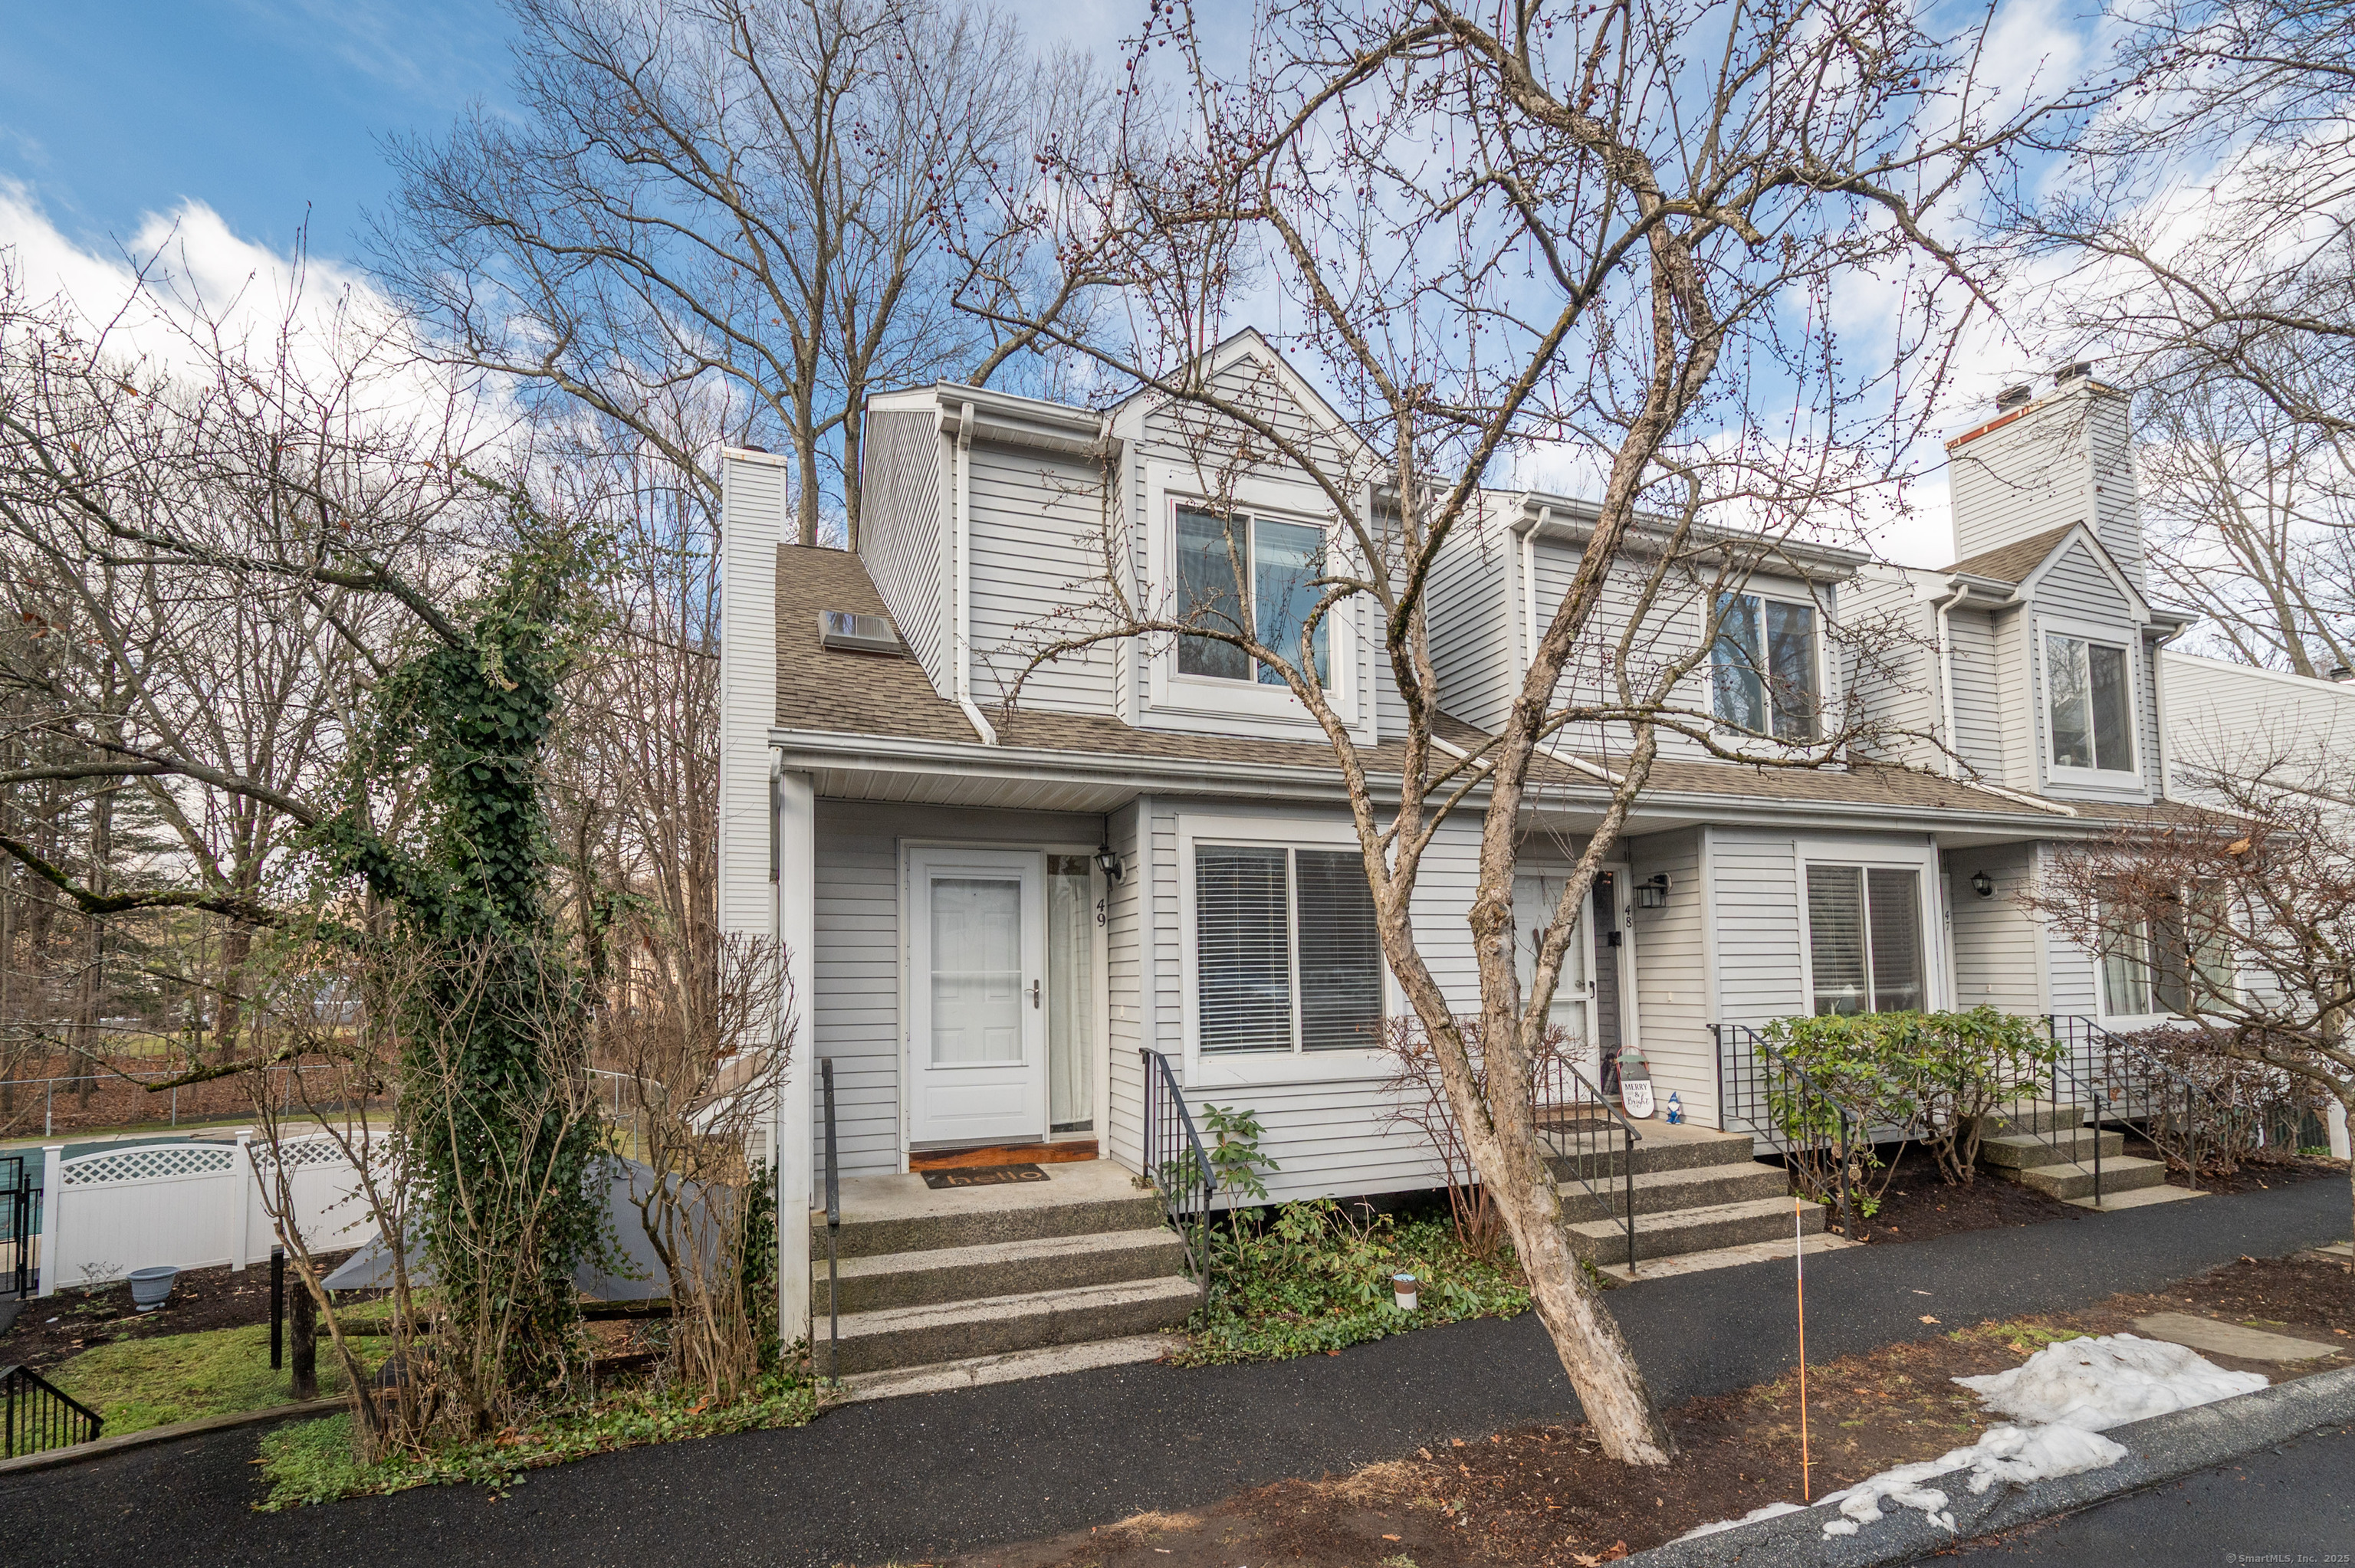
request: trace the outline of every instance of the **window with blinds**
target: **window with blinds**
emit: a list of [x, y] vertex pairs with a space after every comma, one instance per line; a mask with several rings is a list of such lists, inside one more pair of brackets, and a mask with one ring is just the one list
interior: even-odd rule
[[1817, 1015], [1919, 1011], [1927, 1004], [1920, 909], [1921, 873], [1913, 869], [1810, 863], [1806, 872], [1813, 1011]]
[[1197, 1005], [1200, 1049], [1207, 1053], [1283, 1052], [1366, 1048], [1375, 1044], [1382, 1013], [1382, 963], [1372, 901], [1358, 852], [1200, 844], [1194, 851]]

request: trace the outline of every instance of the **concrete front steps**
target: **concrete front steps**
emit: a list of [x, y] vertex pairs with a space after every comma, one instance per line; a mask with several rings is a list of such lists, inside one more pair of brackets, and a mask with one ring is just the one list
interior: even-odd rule
[[2039, 1100], [2018, 1102], [1983, 1118], [1977, 1165], [1994, 1175], [2076, 1206], [2094, 1207], [2095, 1150], [2100, 1155], [2101, 1207], [2133, 1206], [2171, 1199], [2145, 1193], [2197, 1194], [2167, 1186], [2167, 1168], [2163, 1161], [2124, 1156], [2124, 1134], [2086, 1128], [2086, 1107]]
[[856, 1178], [841, 1182], [842, 1224], [836, 1236], [840, 1295], [838, 1338], [831, 1339], [825, 1212], [813, 1212], [813, 1349], [819, 1371], [844, 1377], [1129, 1338], [1178, 1328], [1198, 1302], [1198, 1287], [1183, 1272], [1183, 1245], [1164, 1224], [1157, 1197], [1136, 1189], [1129, 1173], [1105, 1160], [1042, 1165], [1047, 1181], [933, 1192], [916, 1175]]
[[[1657, 1260], [1792, 1238], [1795, 1211], [1785, 1169], [1756, 1160], [1750, 1136], [1646, 1120], [1635, 1145], [1632, 1180], [1636, 1261]], [[1596, 1266], [1625, 1266], [1628, 1242], [1623, 1220], [1629, 1204], [1625, 1149], [1614, 1139], [1611, 1149], [1577, 1155], [1558, 1154], [1550, 1160], [1574, 1252]], [[1799, 1229], [1807, 1235], [1826, 1229], [1822, 1205], [1803, 1202], [1798, 1210]]]

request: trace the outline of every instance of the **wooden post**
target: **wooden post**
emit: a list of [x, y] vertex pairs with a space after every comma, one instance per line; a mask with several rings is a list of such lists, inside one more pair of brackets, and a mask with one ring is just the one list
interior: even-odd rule
[[316, 1303], [306, 1282], [298, 1281], [292, 1302], [291, 1361], [292, 1364], [292, 1398], [299, 1402], [318, 1398], [316, 1366]]

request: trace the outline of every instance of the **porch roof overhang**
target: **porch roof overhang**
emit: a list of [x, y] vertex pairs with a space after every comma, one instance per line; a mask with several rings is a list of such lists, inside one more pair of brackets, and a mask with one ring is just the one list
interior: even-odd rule
[[[996, 746], [779, 727], [768, 732], [782, 768], [810, 774], [818, 797], [846, 800], [1084, 812], [1110, 811], [1142, 795], [1305, 804], [1342, 804], [1348, 793], [1338, 770], [1329, 767], [1189, 758], [1181, 759], [1038, 747]], [[2094, 836], [2120, 825], [2111, 817], [1868, 800], [1780, 799], [1653, 786], [1641, 794], [1625, 832], [1632, 836], [1709, 824], [1859, 832], [1919, 832], [1952, 847]], [[1523, 815], [1534, 824], [1575, 832], [1599, 823], [1608, 801], [1608, 787], [1556, 765], [1542, 767], [1529, 787]], [[1368, 782], [1385, 803], [1397, 800], [1398, 775], [1369, 770]], [[1487, 791], [1476, 787], [1463, 806], [1485, 810]]]

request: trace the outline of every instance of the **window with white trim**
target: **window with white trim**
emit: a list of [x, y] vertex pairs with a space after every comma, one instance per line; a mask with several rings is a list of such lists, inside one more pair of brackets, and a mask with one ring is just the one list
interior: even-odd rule
[[2183, 897], [2166, 895], [2139, 916], [2105, 906], [2101, 952], [2103, 1011], [2105, 1017], [2194, 1016], [2203, 997], [2230, 995], [2232, 982], [2228, 911], [2221, 895], [2211, 887], [2190, 889]]
[[1194, 849], [1197, 1012], [1199, 1049], [1206, 1054], [1329, 1051], [1376, 1047], [1382, 1016], [1382, 959], [1370, 892], [1358, 851], [1200, 842]]
[[[1323, 528], [1240, 511], [1225, 515], [1181, 505], [1176, 509], [1178, 618], [1191, 625], [1252, 636], [1263, 647], [1296, 658], [1304, 627], [1322, 593], [1316, 581], [1324, 570], [1326, 535]], [[1231, 643], [1197, 635], [1178, 640], [1178, 670], [1183, 675], [1282, 685], [1282, 675]], [[1328, 615], [1314, 630], [1312, 647], [1317, 679], [1329, 681]]]
[[2053, 767], [2132, 774], [2137, 771], [2133, 745], [2132, 687], [2127, 648], [2061, 632], [2045, 633], [2048, 713]]
[[1813, 1013], [1817, 1015], [1922, 1011], [1926, 1005], [1921, 871], [1912, 868], [1809, 863], [1806, 874]]
[[1716, 601], [1718, 631], [1712, 649], [1713, 711], [1718, 722], [1735, 729], [1804, 745], [1820, 738], [1820, 718], [1817, 610], [1812, 603], [1790, 602], [1751, 594], [1720, 594]]

